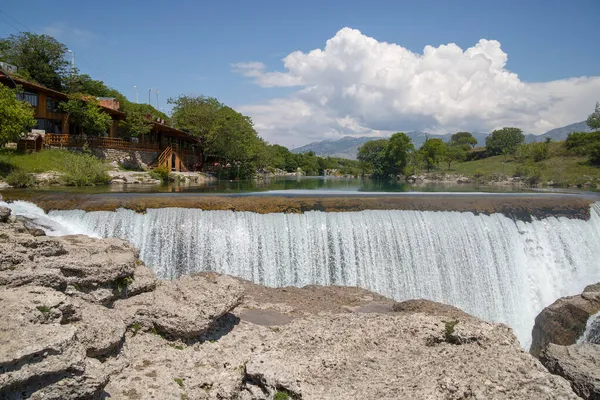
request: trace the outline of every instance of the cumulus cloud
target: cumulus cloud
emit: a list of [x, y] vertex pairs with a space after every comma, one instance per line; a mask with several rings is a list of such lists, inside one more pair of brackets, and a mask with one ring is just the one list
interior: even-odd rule
[[426, 46], [420, 55], [397, 44], [380, 42], [354, 29], [343, 28], [321, 48], [306, 52], [296, 51], [283, 58], [284, 72], [270, 71], [262, 62], [248, 62], [233, 64], [233, 70], [250, 78], [260, 87], [298, 87], [293, 94], [285, 98], [276, 98], [263, 103], [243, 106], [239, 109], [252, 117], [260, 134], [269, 141], [289, 145], [299, 145], [326, 138], [338, 138], [345, 135], [378, 136], [401, 130], [422, 130], [438, 133], [454, 132], [458, 130], [489, 131], [504, 126], [518, 126], [528, 133], [542, 133], [550, 129], [583, 120], [591, 111], [600, 93], [600, 77], [575, 78], [542, 83], [527, 83], [505, 68], [508, 57], [498, 41], [482, 39], [472, 47], [465, 50], [453, 43], [437, 47]]

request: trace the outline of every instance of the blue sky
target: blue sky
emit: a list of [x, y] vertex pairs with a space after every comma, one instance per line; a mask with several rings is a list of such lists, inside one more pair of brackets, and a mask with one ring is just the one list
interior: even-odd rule
[[[526, 130], [538, 133], [553, 125], [575, 122], [594, 108], [585, 89], [569, 89], [567, 96], [559, 83], [548, 88], [546, 83], [576, 77], [594, 77], [600, 75], [600, 55], [597, 51], [597, 21], [600, 14], [600, 0], [556, 1], [552, 0], [490, 1], [301, 1], [138, 1], [59, 1], [50, 6], [48, 2], [20, 0], [0, 4], [0, 37], [25, 29], [52, 34], [75, 51], [76, 63], [81, 71], [105, 82], [135, 101], [134, 85], [138, 85], [140, 101], [148, 102], [148, 88], [160, 89], [160, 106], [167, 108], [165, 98], [182, 94], [215, 96], [225, 103], [250, 114], [269, 141], [298, 145], [317, 138], [333, 138], [345, 135], [380, 135], [398, 129], [427, 129], [440, 132], [454, 128], [491, 129], [498, 123], [520, 122]], [[358, 41], [367, 46], [374, 44], [366, 38], [395, 44], [417, 55], [422, 54], [424, 47], [454, 43], [463, 50], [476, 45], [480, 39], [497, 40], [509, 60], [502, 69], [518, 75], [518, 82], [528, 85], [526, 92], [536, 91], [536, 95], [508, 93], [489, 104], [505, 107], [507, 97], [515, 101], [503, 116], [491, 115], [479, 118], [482, 110], [467, 110], [470, 103], [444, 105], [421, 112], [410, 108], [411, 99], [386, 99], [398, 106], [384, 115], [372, 110], [382, 106], [354, 101], [342, 105], [338, 100], [343, 96], [331, 95], [324, 101], [325, 94], [346, 93], [354, 80], [366, 88], [381, 87], [364, 77], [371, 72], [351, 76], [332, 88], [325, 76], [317, 77], [320, 66], [307, 62], [311, 70], [291, 71], [283, 67], [282, 58], [295, 51], [307, 52], [321, 48], [345, 26], [360, 31]], [[580, 90], [586, 101], [585, 112], [553, 119], [543, 115], [543, 110], [553, 106], [548, 103], [533, 112], [529, 102], [540, 102], [541, 96], [575, 99]], [[279, 123], [273, 113], [290, 107], [305, 110], [295, 125]], [[376, 67], [383, 53], [377, 51], [368, 58], [342, 61], [339, 53], [330, 58], [347, 66], [366, 63]], [[299, 84], [291, 86], [280, 81], [266, 85], [256, 77], [280, 71]], [[231, 65], [239, 62], [261, 62], [259, 70], [245, 74]], [[540, 114], [534, 119], [516, 118], [510, 110], [523, 105], [525, 110]], [[466, 120], [463, 124], [443, 115], [455, 113], [458, 108]], [[320, 104], [303, 93], [309, 87], [319, 92]], [[439, 91], [434, 85], [422, 90], [426, 99]], [[352, 53], [354, 42], [345, 40], [343, 54]], [[486, 93], [497, 92], [493, 85], [498, 83], [496, 78], [490, 77], [495, 83], [485, 87]], [[576, 109], [584, 105], [570, 104], [561, 108]], [[295, 116], [281, 115], [286, 121]], [[536, 82], [546, 86], [540, 91]], [[314, 110], [326, 107], [327, 112]]]

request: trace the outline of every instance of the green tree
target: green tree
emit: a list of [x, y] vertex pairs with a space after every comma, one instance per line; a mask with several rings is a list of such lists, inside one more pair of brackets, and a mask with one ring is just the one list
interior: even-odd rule
[[93, 98], [85, 97], [80, 94], [69, 95], [69, 101], [60, 104], [61, 111], [67, 114], [67, 118], [79, 125], [83, 128], [84, 133], [94, 135], [98, 135], [106, 133], [112, 120], [111, 116], [102, 111], [102, 107], [98, 105], [97, 101]]
[[408, 163], [409, 153], [414, 150], [414, 146], [410, 138], [404, 132], [399, 132], [392, 135], [388, 141], [385, 151], [385, 157], [387, 173], [390, 175], [396, 175], [404, 173], [404, 170]]
[[588, 126], [592, 129], [600, 130], [600, 103], [598, 102], [597, 102], [593, 113], [589, 115], [586, 122]]
[[49, 88], [56, 90], [61, 90], [63, 77], [69, 72], [69, 63], [64, 57], [67, 50], [67, 47], [52, 37], [47, 35], [40, 35], [29, 32], [24, 32], [17, 35], [11, 35], [6, 38], [0, 39], [0, 54], [2, 54], [2, 60], [19, 67], [19, 74], [25, 77], [33, 80]]
[[448, 167], [449, 171], [452, 163], [456, 161], [464, 161], [467, 156], [467, 152], [465, 149], [465, 144], [460, 144], [457, 142], [445, 143], [445, 148], [442, 153], [441, 158], [443, 162], [447, 163]]
[[521, 129], [510, 127], [506, 127], [501, 129], [493, 131], [486, 139], [486, 145], [488, 154], [493, 155], [504, 155], [504, 161], [505, 163], [508, 155], [514, 155], [519, 145], [523, 143], [525, 138]]
[[137, 110], [129, 108], [125, 110], [126, 118], [121, 124], [127, 134], [131, 137], [139, 137], [148, 134], [152, 129], [152, 122], [147, 118], [145, 114]]
[[363, 165], [367, 169], [371, 171], [374, 177], [383, 177], [387, 175], [386, 160], [386, 155], [388, 140], [386, 139], [380, 139], [367, 142], [358, 148], [357, 158]]
[[451, 137], [450, 143], [461, 146], [465, 146], [468, 150], [469, 146], [474, 148], [477, 143], [478, 143], [476, 138], [469, 132], [458, 132], [454, 134]]
[[190, 96], [178, 96], [180, 97], [168, 99], [168, 103], [174, 105], [172, 113], [172, 120], [176, 128], [180, 129], [192, 135], [203, 138], [207, 138], [213, 129], [213, 125], [217, 119], [219, 111], [225, 106], [219, 102], [216, 98], [201, 96], [196, 97]]
[[34, 118], [34, 110], [28, 103], [17, 99], [17, 90], [8, 88], [9, 87], [0, 84], [0, 146], [10, 142], [14, 142], [18, 140], [24, 132], [37, 123]]
[[441, 139], [437, 138], [435, 139], [427, 139], [419, 151], [420, 151], [423, 157], [427, 170], [430, 171], [433, 167], [438, 166], [441, 161], [446, 148], [446, 143]]

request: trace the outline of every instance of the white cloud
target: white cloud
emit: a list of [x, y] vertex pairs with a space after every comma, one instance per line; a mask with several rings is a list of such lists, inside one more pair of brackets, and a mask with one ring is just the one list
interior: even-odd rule
[[244, 106], [239, 109], [252, 117], [261, 135], [269, 141], [290, 145], [300, 145], [311, 141], [350, 135], [379, 135], [400, 130], [425, 130], [436, 133], [445, 133], [459, 130], [488, 131], [504, 126], [518, 126], [528, 133], [542, 133], [552, 128], [583, 120], [591, 112], [600, 92], [600, 77], [575, 78], [543, 83], [522, 82], [516, 74], [504, 69], [508, 58], [498, 41], [483, 39], [465, 51], [453, 43], [436, 47], [426, 46], [421, 54], [416, 54], [397, 44], [380, 42], [353, 29], [344, 28], [328, 41], [323, 49], [316, 49], [307, 53], [296, 51], [283, 58], [284, 72], [272, 72], [261, 62], [236, 63], [232, 66], [235, 71], [253, 79], [261, 87], [298, 87], [297, 91], [287, 98], [276, 98], [264, 103]]

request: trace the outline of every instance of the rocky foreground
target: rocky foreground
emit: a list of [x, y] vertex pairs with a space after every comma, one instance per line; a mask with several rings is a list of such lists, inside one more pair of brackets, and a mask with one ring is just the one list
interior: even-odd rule
[[124, 399], [532, 399], [577, 399], [566, 379], [549, 373], [538, 360], [522, 349], [508, 326], [483, 322], [455, 308], [423, 300], [398, 303], [361, 289], [343, 287], [267, 288], [227, 276], [206, 273], [169, 282], [157, 281], [129, 243], [114, 239], [101, 240], [80, 236], [49, 238], [25, 221], [16, 221], [5, 208], [0, 213], [0, 399], [88, 399], [99, 398]]

